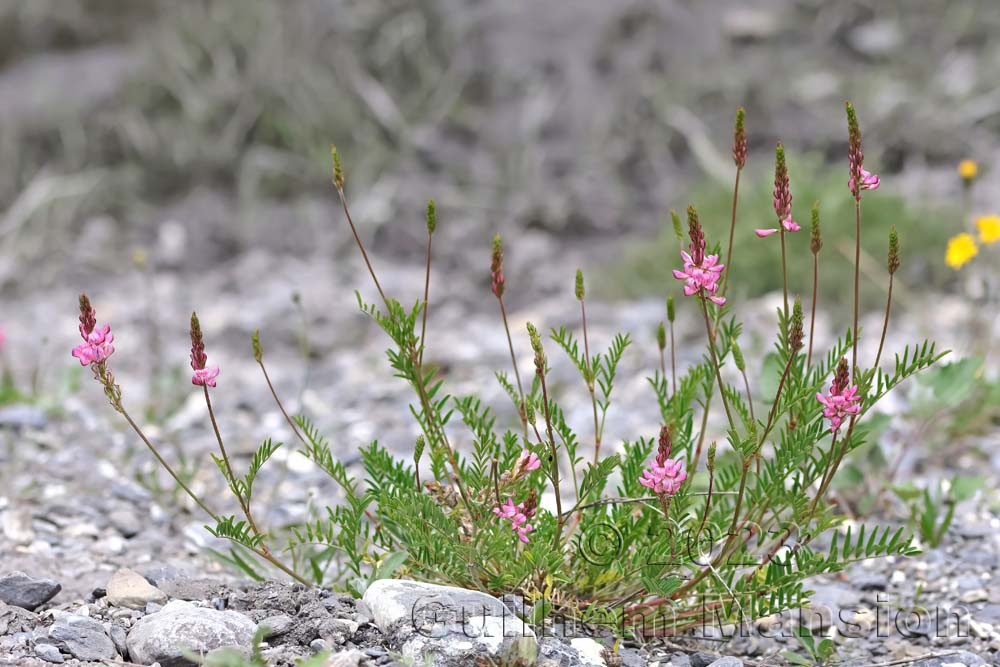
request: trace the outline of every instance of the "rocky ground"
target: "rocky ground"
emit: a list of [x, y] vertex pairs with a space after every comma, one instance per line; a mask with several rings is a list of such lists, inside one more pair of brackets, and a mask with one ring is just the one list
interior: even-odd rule
[[[264, 437], [290, 438], [249, 353], [249, 335], [260, 327], [271, 374], [290, 408], [311, 415], [355, 472], [359, 447], [375, 439], [399, 455], [409, 452], [415, 437], [406, 388], [386, 369], [384, 336], [356, 310], [353, 289], [374, 296], [327, 183], [326, 144], [335, 140], [346, 152], [354, 212], [388, 293], [415, 300], [423, 283], [423, 200], [433, 195], [440, 205], [427, 354], [442, 367], [452, 394], [478, 393], [506, 419], [508, 403], [490, 374], [510, 363], [488, 282], [488, 239], [498, 229], [507, 237], [508, 302], [523, 374], [531, 371], [524, 324], [577, 326], [572, 273], [582, 265], [594, 293], [623, 293], [608, 277], [633, 245], [658, 233], [668, 207], [683, 208], [691, 184], [731, 178], [726, 146], [734, 107], [748, 106], [753, 165], [780, 139], [843, 165], [842, 99], [849, 96], [865, 111], [866, 151], [883, 175], [883, 189], [909, 197], [960, 200], [953, 164], [965, 156], [987, 161], [998, 153], [996, 10], [960, 10], [941, 0], [830, 4], [811, 0], [583, 3], [570, 16], [562, 6], [522, 2], [298, 3], [278, 15], [264, 2], [147, 3], [37, 0], [0, 7], [0, 292], [6, 341], [0, 360], [27, 399], [0, 407], [0, 665], [175, 663], [178, 642], [205, 650], [232, 644], [246, 650], [259, 626], [271, 628], [260, 647], [267, 663], [282, 666], [321, 650], [342, 654], [329, 665], [412, 663], [425, 638], [409, 633], [394, 611], [415, 589], [380, 586], [362, 601], [281, 582], [251, 582], [212, 554], [228, 551], [204, 529], [204, 516], [174, 489], [68, 353], [76, 335], [76, 295], [85, 289], [116, 334], [114, 366], [130, 408], [198, 492], [223, 506], [227, 498], [208, 455], [215, 445], [201, 399], [186, 381], [187, 317], [197, 308], [221, 382], [214, 399], [231, 452], [241, 464]], [[814, 634], [836, 636], [839, 658], [853, 664], [1000, 665], [998, 425], [945, 447], [924, 447], [905, 393], [884, 407], [897, 424], [880, 445], [901, 462], [896, 478], [926, 483], [974, 472], [989, 477], [983, 492], [961, 506], [941, 546], [918, 558], [860, 563], [840, 577], [816, 582]], [[662, 317], [664, 291], [645, 300], [587, 303], [593, 343], [603, 347], [618, 330], [633, 334], [607, 424], [607, 442], [656, 433], [658, 412], [645, 378], [658, 364], [653, 331]], [[764, 619], [743, 636], [718, 627], [682, 640], [625, 646], [625, 665], [777, 665], [800, 644], [780, 631], [788, 619]], [[949, 273], [949, 295], [928, 291], [924, 277], [901, 286], [891, 342], [932, 337], [961, 356], [1000, 332], [989, 311], [962, 297]], [[336, 489], [303, 458], [285, 446], [261, 476], [260, 512], [267, 526], [285, 526], [338, 499]], [[747, 357], [755, 360], [771, 345], [775, 297], [765, 296], [735, 306], [746, 325]], [[601, 665], [601, 647], [583, 636], [574, 644], [533, 628], [548, 665]], [[554, 356], [553, 383], [574, 424], [588, 424], [589, 403], [572, 367]], [[678, 319], [679, 365], [698, 360], [705, 332], [683, 302]], [[993, 210], [1000, 183], [986, 168], [971, 202], [974, 210]], [[452, 609], [484, 602], [472, 592], [430, 591]], [[844, 324], [820, 312], [817, 343], [821, 349]], [[906, 512], [885, 499], [872, 510], [888, 522], [903, 522]], [[451, 636], [440, 640], [451, 664], [466, 664]], [[959, 619], [959, 626], [939, 632], [933, 610]], [[524, 609], [486, 601], [492, 618]], [[470, 648], [493, 654], [497, 642], [483, 638]], [[906, 246], [907, 252], [939, 257], [941, 249]], [[869, 312], [863, 322], [877, 331], [882, 313]]]

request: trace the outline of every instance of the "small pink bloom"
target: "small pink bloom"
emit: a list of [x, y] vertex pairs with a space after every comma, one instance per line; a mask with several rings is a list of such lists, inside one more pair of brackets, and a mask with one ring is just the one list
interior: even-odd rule
[[688, 475], [681, 460], [667, 458], [660, 464], [655, 462], [647, 469], [643, 473], [639, 480], [640, 484], [650, 489], [657, 494], [675, 495]]
[[650, 468], [646, 469], [638, 480], [640, 484], [650, 489], [658, 495], [664, 494], [672, 496], [679, 490], [687, 475], [682, 462], [678, 459], [669, 458], [672, 447], [671, 430], [665, 426], [661, 428], [658, 445], [657, 455]]
[[533, 527], [528, 522], [529, 516], [525, 509], [525, 503], [515, 504], [511, 498], [508, 498], [506, 502], [493, 509], [494, 514], [499, 518], [509, 521], [511, 524], [511, 529], [517, 534], [520, 541], [524, 543], [528, 542], [528, 533], [533, 532]]
[[525, 449], [522, 453], [518, 461], [518, 469], [523, 470], [528, 472], [536, 470], [541, 467], [541, 462], [538, 456], [529, 450]]
[[764, 238], [773, 234], [777, 233], [779, 230], [776, 228], [771, 228], [769, 229], [756, 229], [755, 234], [760, 238]]
[[724, 305], [725, 301], [724, 297], [717, 297], [713, 296], [718, 289], [718, 284], [724, 265], [718, 264], [719, 255], [703, 255], [700, 263], [696, 263], [692, 255], [684, 251], [680, 251], [684, 264], [683, 271], [673, 270], [673, 275], [676, 279], [685, 281], [684, 292], [685, 296], [691, 296], [703, 291], [706, 296], [719, 305]]
[[202, 386], [216, 387], [216, 379], [220, 372], [219, 367], [205, 367], [207, 368], [195, 369], [192, 378], [192, 384]]
[[852, 385], [841, 390], [836, 381], [832, 385], [829, 394], [816, 393], [816, 398], [823, 406], [823, 416], [829, 420], [831, 432], [836, 433], [846, 418], [852, 416], [860, 414], [860, 404], [861, 398], [858, 394], [858, 389], [856, 385]]
[[782, 225], [786, 231], [793, 232], [797, 232], [802, 228], [793, 220], [790, 214], [782, 221]]
[[[880, 185], [880, 177], [862, 168], [860, 170], [860, 190], [876, 190]], [[849, 189], [853, 192], [855, 192], [855, 181], [853, 177], [849, 179]]]
[[95, 327], [84, 336], [84, 342], [73, 348], [71, 355], [79, 360], [82, 366], [103, 362], [114, 353], [114, 336], [110, 331], [110, 325], [106, 324], [100, 327]]
[[6, 340], [6, 332], [4, 328], [0, 326], [0, 350], [2, 350]]

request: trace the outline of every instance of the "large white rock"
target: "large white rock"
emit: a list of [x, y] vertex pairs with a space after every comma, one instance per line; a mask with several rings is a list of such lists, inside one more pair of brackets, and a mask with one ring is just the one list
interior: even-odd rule
[[108, 603], [115, 606], [139, 610], [143, 610], [150, 601], [161, 604], [166, 602], [167, 596], [138, 573], [128, 568], [124, 568], [117, 571], [109, 580], [106, 589]]
[[537, 653], [537, 640], [531, 628], [508, 609], [496, 598], [481, 592], [415, 581], [386, 579], [374, 582], [365, 592], [364, 601], [370, 610], [375, 623], [405, 657], [421, 664], [431, 659], [433, 665], [454, 665], [469, 664], [478, 656], [495, 657], [509, 650], [517, 642], [519, 652]]
[[164, 667], [192, 664], [183, 656], [185, 651], [201, 655], [222, 647], [233, 647], [249, 651], [256, 625], [251, 619], [236, 611], [218, 611], [214, 609], [199, 607], [185, 601], [172, 601], [156, 613], [146, 616], [138, 621], [128, 634], [126, 644], [133, 662], [146, 665], [158, 662]]

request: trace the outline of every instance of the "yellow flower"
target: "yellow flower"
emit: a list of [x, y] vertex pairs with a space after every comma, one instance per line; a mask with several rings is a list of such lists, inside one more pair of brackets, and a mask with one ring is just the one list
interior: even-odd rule
[[1000, 216], [996, 215], [981, 216], [975, 221], [979, 232], [980, 240], [985, 244], [990, 245], [1000, 240]]
[[947, 265], [953, 269], [958, 270], [978, 254], [978, 248], [972, 235], [968, 233], [961, 233], [951, 238], [948, 243], [945, 255], [945, 261]]
[[973, 160], [967, 159], [961, 161], [958, 165], [957, 169], [960, 176], [965, 182], [970, 182], [978, 176], [979, 168], [978, 164]]

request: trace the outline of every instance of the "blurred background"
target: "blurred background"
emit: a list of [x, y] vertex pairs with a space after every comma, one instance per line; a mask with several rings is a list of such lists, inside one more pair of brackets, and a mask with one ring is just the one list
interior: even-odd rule
[[[669, 270], [680, 265], [668, 211], [697, 205], [711, 243], [727, 236], [734, 170], [730, 153], [734, 111], [745, 105], [751, 152], [743, 181], [730, 295], [754, 352], [770, 349], [780, 282], [778, 240], [755, 238], [753, 228], [773, 226], [770, 190], [776, 141], [787, 146], [795, 217], [807, 226], [811, 202], [820, 200], [824, 238], [816, 341], [819, 350], [849, 326], [853, 213], [847, 182], [846, 98], [854, 102], [862, 124], [867, 167], [881, 175], [882, 187], [864, 197], [863, 324], [877, 333], [885, 304], [885, 256], [889, 224], [898, 226], [903, 248], [888, 354], [928, 335], [971, 364], [925, 390], [921, 437], [929, 440], [945, 394], [965, 407], [961, 430], [994, 445], [1000, 389], [989, 353], [996, 330], [996, 246], [977, 230], [976, 219], [1000, 211], [1000, 89], [1000, 3], [969, 1], [686, 0], [623, 2], [255, 0], [33, 0], [0, 2], [0, 323], [4, 330], [5, 424], [35, 428], [62, 414], [31, 457], [18, 457], [13, 439], [4, 473], [15, 494], [44, 484], [61, 499], [91, 465], [61, 444], [70, 441], [108, 457], [99, 475], [114, 477], [123, 469], [157, 493], [153, 462], [118, 426], [102, 395], [68, 353], [76, 338], [77, 295], [85, 290], [117, 336], [114, 365], [130, 404], [183, 461], [203, 459], [212, 442], [199, 396], [187, 378], [187, 317], [197, 308], [206, 333], [210, 363], [222, 365], [217, 403], [237, 453], [283, 428], [250, 355], [249, 332], [261, 327], [272, 374], [291, 409], [314, 415], [349, 459], [371, 438], [405, 453], [416, 433], [406, 406], [409, 393], [383, 362], [387, 339], [358, 311], [354, 290], [375, 296], [330, 183], [329, 145], [336, 144], [343, 156], [352, 211], [387, 292], [408, 304], [421, 297], [426, 246], [424, 203], [437, 200], [428, 351], [459, 394], [477, 391], [502, 411], [507, 402], [490, 374], [510, 362], [488, 276], [490, 237], [500, 231], [506, 242], [507, 301], [523, 373], [532, 368], [523, 323], [578, 326], [572, 274], [585, 268], [594, 346], [603, 347], [617, 330], [631, 331], [635, 342], [619, 392], [629, 409], [609, 413], [608, 439], [655, 433], [660, 415], [645, 379], [658, 365], [654, 334], [668, 293], [680, 294]], [[705, 339], [692, 303], [678, 303], [678, 363], [698, 360]], [[808, 295], [811, 271], [807, 232], [789, 237], [792, 291]], [[285, 488], [273, 522], [301, 518], [308, 510], [308, 483]], [[957, 270], [945, 262], [948, 239], [967, 231], [979, 255]], [[556, 363], [567, 392], [584, 395], [567, 363]], [[956, 168], [963, 159], [976, 161], [976, 176], [963, 179]], [[586, 424], [589, 402], [577, 401], [569, 416]], [[869, 335], [863, 354], [872, 360], [878, 336]], [[932, 437], [947, 443], [957, 436], [948, 429]]]

